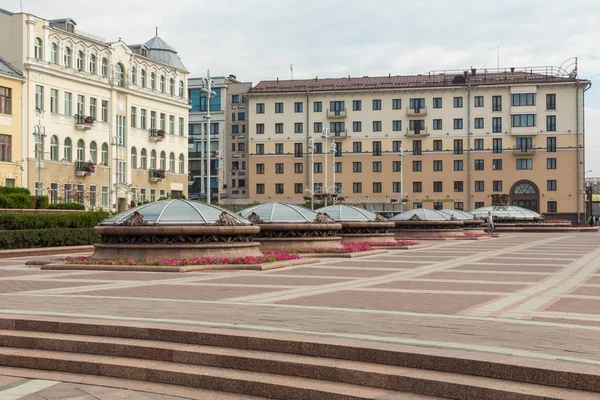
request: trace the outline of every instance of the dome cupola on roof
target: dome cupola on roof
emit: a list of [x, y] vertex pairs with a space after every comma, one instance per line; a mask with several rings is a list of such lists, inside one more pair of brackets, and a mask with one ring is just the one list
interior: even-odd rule
[[446, 215], [451, 220], [453, 215], [455, 219], [460, 220], [472, 220], [474, 219], [473, 215], [467, 212], [461, 210], [449, 209], [443, 209], [438, 211]]
[[345, 205], [331, 205], [333, 206], [324, 207], [315, 211], [325, 213], [332, 219], [336, 221], [362, 221], [360, 222], [375, 221], [377, 218], [377, 214], [361, 208], [353, 206]]
[[309, 223], [314, 222], [317, 216], [317, 212], [300, 206], [278, 203], [270, 203], [266, 204], [249, 207], [243, 210], [239, 213], [245, 218], [249, 218], [253, 213], [261, 219], [262, 223]]
[[149, 57], [158, 61], [164, 63], [173, 67], [187, 72], [186, 68], [182, 62], [175, 49], [168, 44], [161, 38], [157, 35], [143, 44], [148, 48]]
[[393, 217], [392, 221], [408, 221], [412, 220], [429, 221], [446, 221], [450, 220], [450, 216], [440, 211], [431, 209], [419, 208], [420, 209], [415, 209], [404, 212]]
[[475, 218], [481, 219], [486, 217], [489, 211], [491, 212], [494, 218], [508, 220], [535, 221], [540, 221], [544, 218], [539, 214], [533, 211], [523, 208], [515, 206], [509, 206], [489, 206], [476, 209], [470, 212]]

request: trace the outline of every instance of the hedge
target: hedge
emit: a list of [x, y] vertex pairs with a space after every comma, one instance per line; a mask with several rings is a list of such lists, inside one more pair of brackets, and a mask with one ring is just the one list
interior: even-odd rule
[[0, 208], [15, 209], [30, 209], [32, 206], [32, 199], [29, 194], [21, 193], [10, 193], [8, 194], [0, 194]]
[[81, 229], [46, 229], [26, 230], [0, 231], [0, 249], [40, 248], [45, 247], [76, 246], [83, 245], [89, 245], [100, 242], [100, 236], [94, 232], [92, 228], [85, 228]]
[[45, 196], [38, 195], [34, 196], [31, 196], [31, 201], [33, 210], [34, 209], [47, 209], [49, 206], [49, 200], [48, 196]]
[[0, 193], [1, 195], [14, 194], [22, 194], [31, 195], [30, 191], [26, 188], [12, 187], [0, 186]]
[[70, 202], [72, 203], [64, 203], [52, 204], [47, 207], [48, 209], [52, 209], [73, 210], [85, 210], [85, 205], [78, 203]]
[[22, 214], [0, 213], [0, 230], [17, 230], [40, 229], [65, 229], [88, 228], [92, 228], [100, 222], [108, 217], [108, 213], [103, 211], [97, 212], [76, 213], [56, 214]]

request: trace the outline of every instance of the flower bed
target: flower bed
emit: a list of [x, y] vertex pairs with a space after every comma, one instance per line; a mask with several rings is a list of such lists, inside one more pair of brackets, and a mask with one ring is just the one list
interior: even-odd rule
[[296, 254], [298, 253], [321, 254], [328, 253], [341, 254], [354, 253], [374, 250], [372, 246], [368, 243], [364, 242], [360, 243], [352, 242], [343, 243], [343, 247], [339, 248], [317, 248], [299, 249], [285, 250], [284, 253], [292, 253]]
[[270, 250], [262, 251], [263, 257], [257, 257], [220, 258], [207, 257], [179, 260], [137, 259], [123, 259], [115, 260], [93, 259], [89, 257], [70, 257], [66, 258], [66, 264], [93, 265], [122, 265], [133, 266], [137, 265], [144, 266], [171, 266], [175, 267], [180, 266], [209, 265], [228, 265], [241, 264], [250, 265], [289, 260], [299, 259], [298, 254], [292, 254]]
[[411, 246], [418, 245], [418, 243], [414, 241], [410, 240], [401, 240], [399, 241], [393, 241], [385, 242], [371, 243], [371, 246], [379, 247], [383, 247], [404, 246]]

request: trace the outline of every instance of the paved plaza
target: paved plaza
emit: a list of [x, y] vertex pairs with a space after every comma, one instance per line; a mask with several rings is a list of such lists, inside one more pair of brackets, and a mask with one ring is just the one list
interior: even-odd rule
[[311, 335], [483, 352], [600, 365], [600, 235], [591, 233], [563, 234], [538, 234], [511, 234], [488, 240], [434, 241], [431, 248], [411, 251], [393, 250], [388, 253], [353, 259], [323, 259], [321, 263], [261, 272], [239, 271], [188, 273], [103, 272], [91, 271], [41, 271], [38, 267], [24, 265], [32, 257], [0, 260], [0, 313], [7, 314], [75, 317], [179, 324]]

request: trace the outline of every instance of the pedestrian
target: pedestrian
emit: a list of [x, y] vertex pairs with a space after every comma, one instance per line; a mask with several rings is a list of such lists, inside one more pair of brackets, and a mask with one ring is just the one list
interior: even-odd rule
[[589, 222], [590, 227], [593, 227], [595, 222], [595, 218], [592, 214], [588, 220], [588, 224]]
[[488, 214], [486, 218], [487, 225], [487, 229], [488, 233], [489, 234], [493, 233], [494, 229], [493, 214], [492, 216], [491, 212], [488, 212]]

